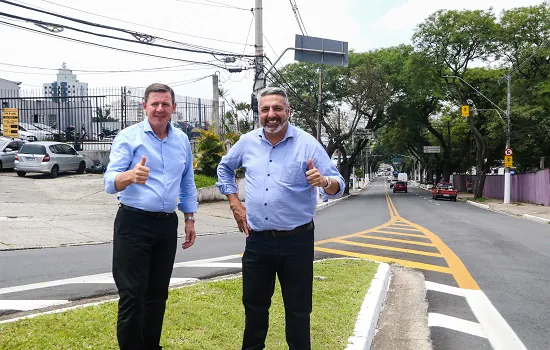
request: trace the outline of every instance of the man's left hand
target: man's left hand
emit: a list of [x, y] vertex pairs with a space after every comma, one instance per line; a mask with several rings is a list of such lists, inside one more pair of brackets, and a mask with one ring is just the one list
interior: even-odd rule
[[308, 158], [308, 169], [306, 173], [306, 176], [309, 184], [316, 187], [324, 187], [327, 185], [327, 181], [325, 176], [321, 175], [318, 170], [313, 164], [312, 158]]
[[185, 241], [182, 245], [182, 249], [187, 249], [193, 245], [195, 241], [196, 235], [196, 233], [193, 220], [188, 220], [185, 224], [185, 235], [186, 233]]

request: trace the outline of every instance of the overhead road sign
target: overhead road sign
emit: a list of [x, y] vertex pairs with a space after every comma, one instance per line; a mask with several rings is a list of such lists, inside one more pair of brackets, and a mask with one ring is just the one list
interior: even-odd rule
[[424, 146], [423, 149], [424, 149], [424, 153], [441, 153], [441, 151], [440, 146]]

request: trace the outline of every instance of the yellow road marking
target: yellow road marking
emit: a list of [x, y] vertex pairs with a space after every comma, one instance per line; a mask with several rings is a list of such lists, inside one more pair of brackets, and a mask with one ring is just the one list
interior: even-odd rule
[[380, 233], [384, 233], [388, 234], [404, 236], [412, 237], [425, 238], [429, 238], [422, 234], [413, 234], [398, 232], [382, 230], [378, 230], [373, 232]]
[[388, 228], [397, 229], [397, 230], [410, 231], [414, 231], [418, 232], [419, 231], [415, 228], [410, 228], [398, 227], [393, 224], [390, 226], [388, 226]]
[[397, 226], [410, 227], [410, 225], [403, 223], [402, 223], [399, 221], [398, 221], [391, 226]]
[[386, 262], [391, 263], [397, 263], [403, 266], [413, 268], [433, 271], [450, 274], [453, 272], [447, 267], [445, 267], [429, 264], [420, 263], [411, 261], [392, 258], [388, 257], [365, 254], [341, 250], [327, 248], [321, 247], [315, 247], [315, 250], [328, 253], [359, 258], [368, 259], [376, 261]]
[[407, 240], [397, 239], [386, 237], [375, 236], [369, 235], [361, 235], [357, 237], [367, 239], [371, 239], [378, 240], [395, 242], [402, 243], [419, 245], [424, 246], [435, 246], [434, 244], [426, 242], [412, 241]]
[[[458, 286], [465, 289], [479, 290], [480, 288], [462, 262], [454, 252], [436, 235], [429, 230], [419, 225], [400, 217], [397, 213], [397, 216], [401, 222], [404, 222], [416, 228], [430, 238], [430, 239], [438, 250], [442, 253], [457, 282]], [[389, 202], [393, 201], [387, 196]], [[395, 208], [392, 202], [391, 207]]]
[[413, 254], [429, 256], [436, 257], [444, 257], [439, 253], [429, 252], [417, 250], [401, 248], [397, 248], [392, 246], [388, 246], [371, 244], [357, 242], [353, 241], [336, 239], [332, 243], [338, 243], [350, 245], [363, 247], [377, 249], [387, 250], [406, 253]]

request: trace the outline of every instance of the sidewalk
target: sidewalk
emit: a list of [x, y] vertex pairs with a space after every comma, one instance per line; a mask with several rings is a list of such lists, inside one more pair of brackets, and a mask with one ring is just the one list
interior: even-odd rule
[[[0, 251], [6, 250], [43, 248], [108, 243], [112, 241], [114, 219], [118, 208], [118, 202], [115, 195], [104, 193], [102, 177], [94, 174], [84, 174], [76, 176], [65, 176], [62, 181], [50, 181], [46, 179], [26, 179], [28, 186], [22, 188], [17, 185], [18, 178], [11, 176], [1, 176], [2, 184], [0, 207]], [[197, 220], [195, 225], [198, 236], [213, 235], [239, 232], [227, 201], [200, 203], [196, 216]], [[317, 208], [320, 209], [337, 203], [340, 199], [324, 202], [320, 200]], [[185, 237], [184, 225], [179, 225], [178, 236]], [[177, 212], [181, 222], [183, 222], [183, 213]]]
[[[519, 202], [513, 202], [509, 204], [504, 204], [503, 200], [486, 198], [481, 202], [477, 202], [473, 200], [474, 196], [473, 193], [459, 192], [457, 199], [485, 209], [510, 215], [517, 216], [543, 223], [550, 223], [550, 207], [541, 205]], [[431, 189], [429, 190], [417, 184], [418, 188], [421, 188], [431, 192]]]

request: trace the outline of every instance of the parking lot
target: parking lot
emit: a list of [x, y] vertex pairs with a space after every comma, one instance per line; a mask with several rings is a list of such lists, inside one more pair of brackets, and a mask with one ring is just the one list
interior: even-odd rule
[[[103, 176], [99, 174], [86, 174], [79, 175], [74, 173], [62, 174], [53, 179], [46, 175], [28, 174], [24, 177], [18, 177], [14, 170], [0, 170], [0, 250], [51, 247], [112, 242], [113, 223], [118, 207], [116, 196], [105, 193], [103, 186]], [[219, 234], [237, 231], [233, 217], [226, 202], [201, 203], [197, 217], [196, 227], [198, 235]], [[180, 225], [178, 234], [182, 237], [184, 225]]]

